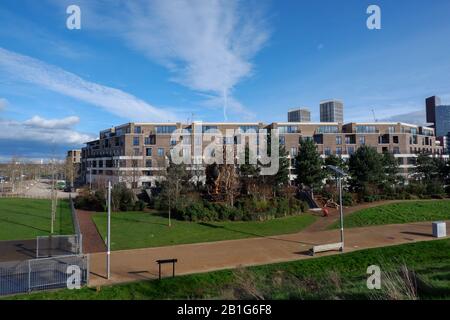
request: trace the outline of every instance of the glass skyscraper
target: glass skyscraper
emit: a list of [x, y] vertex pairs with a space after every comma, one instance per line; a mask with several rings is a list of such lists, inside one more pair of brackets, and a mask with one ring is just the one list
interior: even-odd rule
[[439, 105], [435, 107], [435, 124], [436, 136], [447, 136], [450, 131], [450, 105]]

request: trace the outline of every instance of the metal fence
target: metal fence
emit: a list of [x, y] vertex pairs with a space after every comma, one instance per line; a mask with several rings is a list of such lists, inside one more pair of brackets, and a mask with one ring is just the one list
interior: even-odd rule
[[72, 218], [75, 234], [80, 235], [81, 235], [81, 231], [78, 218], [72, 197], [70, 195], [69, 198], [71, 210]]
[[61, 256], [67, 255], [82, 254], [82, 234], [76, 235], [63, 235], [41, 236], [37, 236], [36, 241], [36, 258], [41, 258]]
[[72, 277], [73, 273], [69, 267], [78, 266], [81, 272], [79, 281], [81, 285], [87, 285], [89, 281], [89, 257], [86, 255], [72, 255], [66, 256], [18, 261], [0, 263], [0, 295], [8, 295], [49, 289], [66, 288]]

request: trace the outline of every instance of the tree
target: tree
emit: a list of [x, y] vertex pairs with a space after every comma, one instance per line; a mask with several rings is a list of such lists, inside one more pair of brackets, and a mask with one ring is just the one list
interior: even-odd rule
[[290, 180], [289, 173], [290, 161], [288, 157], [288, 153], [283, 145], [279, 145], [279, 169], [276, 174], [273, 177], [272, 175], [273, 185], [276, 191], [280, 188], [288, 185]]
[[428, 194], [441, 193], [443, 186], [449, 182], [449, 174], [450, 170], [449, 163], [444, 160], [445, 159], [435, 157], [431, 157], [425, 154], [420, 154], [417, 158], [416, 162], [416, 166], [414, 170], [413, 176], [417, 181], [425, 186]]
[[182, 192], [186, 191], [188, 187], [191, 175], [186, 169], [185, 163], [175, 164], [173, 161], [169, 160], [169, 165], [166, 169], [165, 178], [161, 184], [161, 194], [162, 198], [167, 204], [169, 216], [169, 226], [171, 226], [171, 211], [172, 207], [176, 207], [179, 203]]
[[215, 163], [207, 166], [206, 169], [206, 182], [207, 192], [210, 197], [215, 201], [226, 201], [230, 206], [234, 206], [235, 199], [240, 193], [241, 186], [239, 176], [237, 173], [236, 166], [232, 164], [223, 164], [219, 165]]
[[400, 171], [398, 158], [397, 160], [393, 154], [388, 152], [384, 152], [382, 161], [383, 163], [383, 167], [385, 175], [385, 185], [389, 186], [391, 188], [395, 188], [396, 184], [397, 186], [401, 180], [402, 180], [400, 175], [399, 174]]
[[359, 193], [364, 196], [374, 191], [377, 191], [384, 179], [383, 157], [377, 152], [376, 148], [366, 146], [362, 146], [353, 154], [352, 154], [349, 160], [350, 188], [354, 191]]
[[319, 154], [313, 141], [309, 139], [300, 141], [300, 149], [298, 154], [296, 158], [295, 169], [297, 176], [296, 181], [299, 186], [308, 187], [312, 189], [320, 187], [325, 176], [325, 172], [323, 169], [323, 161]]
[[242, 186], [243, 193], [247, 194], [256, 193], [256, 187], [258, 183], [260, 175], [260, 169], [257, 164], [251, 164], [250, 161], [254, 156], [251, 152], [249, 147], [246, 144], [245, 153], [245, 163], [239, 165], [239, 178], [241, 182]]

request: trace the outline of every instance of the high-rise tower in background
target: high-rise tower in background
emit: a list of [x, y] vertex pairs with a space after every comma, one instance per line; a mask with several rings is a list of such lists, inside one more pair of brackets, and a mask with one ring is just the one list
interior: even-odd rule
[[311, 120], [311, 114], [309, 110], [305, 108], [301, 108], [299, 109], [292, 109], [288, 111], [288, 122], [310, 122]]
[[332, 99], [334, 100], [330, 100], [322, 101], [320, 104], [320, 122], [335, 122], [342, 123], [344, 122], [343, 115], [343, 102], [338, 100]]
[[436, 121], [436, 106], [437, 106], [441, 105], [441, 101], [439, 97], [435, 96], [431, 96], [431, 97], [426, 98], [426, 119], [427, 123], [433, 123], [433, 127]]

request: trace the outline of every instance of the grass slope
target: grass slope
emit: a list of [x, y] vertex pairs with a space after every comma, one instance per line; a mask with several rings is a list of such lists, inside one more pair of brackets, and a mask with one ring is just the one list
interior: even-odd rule
[[252, 267], [236, 271], [228, 270], [169, 278], [161, 280], [147, 281], [104, 287], [100, 291], [90, 288], [83, 288], [79, 290], [64, 290], [9, 297], [13, 299], [85, 299], [89, 300], [100, 299], [196, 299], [219, 298], [253, 298], [235, 293], [252, 284], [255, 291], [267, 299], [373, 299], [375, 292], [366, 288], [367, 267], [374, 264], [382, 266], [382, 271], [396, 268], [404, 264], [414, 271], [428, 285], [419, 290], [418, 298], [429, 299], [450, 299], [450, 239], [428, 241], [389, 247], [363, 250], [344, 254], [291, 262]]
[[[348, 228], [378, 225], [395, 224], [399, 224], [424, 221], [445, 220], [450, 220], [450, 200], [434, 200], [432, 201], [410, 201], [384, 205], [360, 210], [351, 214], [344, 219], [344, 226]], [[338, 221], [330, 226], [330, 228], [337, 228], [339, 224]]]
[[[125, 212], [123, 213], [113, 213], [111, 220], [111, 244], [113, 250], [140, 248], [192, 243], [217, 241], [284, 234], [293, 233], [300, 231], [315, 221], [317, 218], [307, 213], [297, 216], [282, 218], [261, 222], [221, 222], [199, 223], [176, 220], [172, 219], [172, 227], [167, 227], [168, 219], [154, 214], [142, 212]], [[105, 239], [107, 221], [106, 214], [98, 214], [93, 216], [94, 221], [103, 238]]]
[[[33, 239], [37, 236], [49, 235], [51, 226], [51, 200], [43, 200], [11, 198], [0, 199], [0, 240], [20, 240]], [[73, 227], [70, 209], [69, 202], [65, 200], [59, 200], [54, 230], [56, 234], [73, 234]]]

